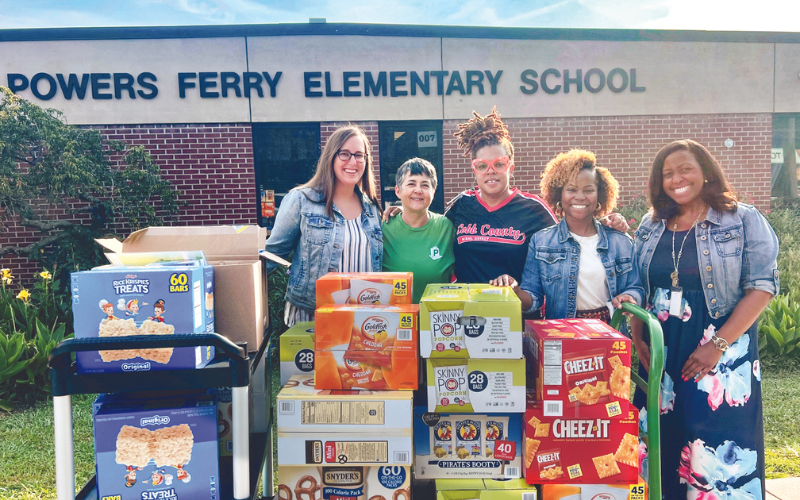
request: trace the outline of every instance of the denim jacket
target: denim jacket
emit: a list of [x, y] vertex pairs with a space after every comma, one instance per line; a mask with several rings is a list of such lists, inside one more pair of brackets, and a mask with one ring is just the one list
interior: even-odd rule
[[[581, 245], [573, 238], [564, 219], [556, 225], [551, 226], [534, 234], [530, 241], [528, 253], [520, 288], [530, 293], [533, 300], [532, 306], [523, 313], [530, 313], [539, 308], [546, 297], [544, 318], [551, 319], [573, 318], [576, 312], [578, 276]], [[632, 261], [632, 241], [627, 235], [606, 227], [595, 220], [595, 226], [599, 236], [597, 251], [605, 268], [610, 297], [614, 297], [622, 293], [629, 294], [641, 304], [644, 293], [639, 280], [638, 271]]]
[[[266, 243], [266, 250], [284, 258], [294, 251], [286, 295], [286, 299], [293, 304], [311, 313], [315, 310], [316, 280], [329, 272], [337, 272], [341, 260], [345, 219], [338, 208], [334, 205], [334, 219], [329, 218], [320, 192], [310, 188], [297, 188], [292, 190], [284, 197], [277, 215], [274, 227]], [[356, 192], [362, 197], [361, 225], [369, 240], [373, 270], [380, 271], [382, 266], [383, 244], [379, 213], [375, 205], [357, 189]], [[268, 262], [268, 270], [273, 269], [278, 264]]]
[[[744, 294], [744, 290], [757, 289], [776, 295], [779, 290], [779, 275], [777, 267], [778, 240], [769, 223], [753, 206], [739, 203], [736, 212], [719, 212], [710, 207], [704, 220], [696, 226], [697, 256], [706, 305], [711, 317], [716, 318], [730, 314]], [[634, 254], [646, 295], [650, 295], [649, 268], [657, 245], [666, 228], [664, 220], [652, 220], [652, 214], [647, 214], [635, 234]]]

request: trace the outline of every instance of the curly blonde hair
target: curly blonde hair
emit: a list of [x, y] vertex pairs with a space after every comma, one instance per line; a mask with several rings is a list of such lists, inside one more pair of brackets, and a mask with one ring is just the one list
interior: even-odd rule
[[596, 158], [594, 152], [578, 149], [574, 149], [567, 152], [560, 153], [547, 164], [540, 185], [542, 198], [561, 215], [560, 203], [564, 186], [573, 181], [581, 170], [588, 169], [596, 173], [599, 207], [595, 212], [595, 217], [601, 217], [610, 213], [616, 206], [619, 190], [619, 184], [607, 169], [596, 165]]
[[503, 122], [495, 107], [494, 106], [492, 112], [482, 118], [476, 111], [473, 111], [473, 118], [465, 122], [458, 125], [458, 130], [454, 135], [458, 140], [458, 146], [465, 151], [463, 156], [475, 158], [477, 151], [486, 146], [500, 145], [505, 149], [509, 157], [513, 163], [514, 150], [507, 127]]

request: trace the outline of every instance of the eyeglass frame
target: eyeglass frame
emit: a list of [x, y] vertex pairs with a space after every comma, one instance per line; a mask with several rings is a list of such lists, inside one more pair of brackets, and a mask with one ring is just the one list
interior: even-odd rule
[[[479, 158], [473, 159], [471, 164], [473, 169], [474, 173], [483, 175], [488, 173], [490, 169], [494, 172], [498, 174], [506, 172], [510, 168], [514, 166], [513, 161], [506, 155], [504, 155], [489, 161], [488, 160]], [[497, 170], [494, 165], [497, 161], [504, 159], [508, 162], [506, 168], [502, 170]], [[487, 164], [486, 170], [481, 172], [477, 170], [476, 165], [477, 162], [482, 162]]]
[[[340, 160], [348, 164], [351, 158], [355, 158], [357, 164], [361, 164], [365, 163], [368, 156], [367, 153], [358, 152], [356, 153], [352, 153], [346, 150], [338, 150], [336, 153], [336, 157]], [[344, 154], [348, 156], [346, 160], [340, 156]], [[360, 161], [357, 156], [357, 154], [363, 155]]]

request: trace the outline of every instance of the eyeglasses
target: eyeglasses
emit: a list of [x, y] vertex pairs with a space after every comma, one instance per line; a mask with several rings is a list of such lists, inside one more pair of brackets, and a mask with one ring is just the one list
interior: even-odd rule
[[341, 161], [346, 162], [350, 161], [351, 157], [355, 158], [356, 162], [360, 164], [365, 162], [366, 156], [365, 154], [360, 152], [352, 153], [348, 151], [341, 150], [337, 152], [337, 156]]
[[475, 173], [482, 174], [488, 173], [490, 169], [497, 173], [504, 173], [512, 164], [511, 160], [506, 156], [502, 156], [492, 160], [478, 159], [474, 159], [472, 162], [472, 167]]

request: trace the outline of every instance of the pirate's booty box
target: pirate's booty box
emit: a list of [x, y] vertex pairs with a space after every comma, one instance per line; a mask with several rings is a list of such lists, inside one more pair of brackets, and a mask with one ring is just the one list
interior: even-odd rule
[[329, 273], [316, 280], [316, 304], [318, 308], [324, 305], [333, 304], [395, 305], [412, 303], [413, 274], [409, 272], [379, 272], [375, 273]]
[[[212, 333], [214, 329], [214, 303], [205, 297], [213, 296], [214, 282], [214, 267], [201, 265], [177, 266], [145, 267], [101, 267], [94, 270], [71, 273], [71, 287], [75, 338], [100, 338], [129, 336]], [[156, 349], [149, 348], [82, 352], [76, 354], [78, 372], [95, 373], [197, 368], [205, 366], [214, 356], [214, 347], [202, 347], [164, 348]]]

